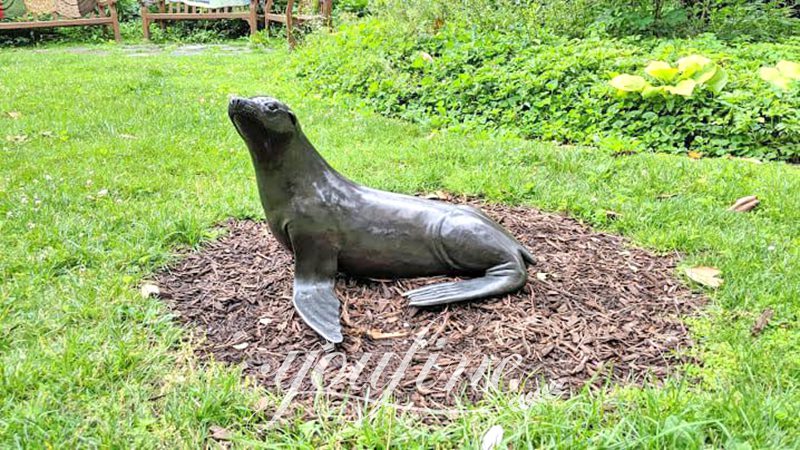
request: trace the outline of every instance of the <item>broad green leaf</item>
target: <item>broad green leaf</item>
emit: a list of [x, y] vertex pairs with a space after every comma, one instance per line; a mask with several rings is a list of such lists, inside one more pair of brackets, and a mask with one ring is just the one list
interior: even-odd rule
[[650, 98], [654, 97], [658, 95], [664, 96], [666, 92], [666, 86], [646, 86], [641, 92], [642, 98]]
[[787, 78], [794, 80], [800, 80], [800, 65], [799, 63], [783, 60], [776, 65], [776, 67], [781, 74], [781, 75]]
[[717, 67], [713, 65], [709, 65], [704, 69], [696, 73], [694, 79], [699, 86], [705, 83], [709, 80], [714, 77], [717, 71]]
[[643, 77], [639, 76], [625, 74], [621, 74], [612, 79], [609, 83], [613, 87], [624, 92], [641, 92], [646, 87], [650, 85]]
[[665, 89], [668, 92], [672, 93], [673, 95], [677, 95], [685, 97], [690, 97], [692, 94], [696, 86], [696, 82], [691, 79], [680, 81], [677, 85], [673, 86], [666, 86]]
[[728, 76], [726, 72], [718, 67], [713, 77], [707, 81], [707, 85], [715, 94], [719, 94], [724, 88], [728, 82]]
[[644, 69], [647, 74], [657, 79], [662, 81], [667, 82], [671, 81], [678, 73], [678, 69], [671, 67], [669, 63], [661, 61], [651, 61], [649, 65]]
[[780, 71], [776, 68], [772, 67], [762, 67], [759, 71], [759, 76], [764, 80], [770, 83], [774, 86], [784, 91], [789, 89], [789, 84], [791, 81], [790, 79], [782, 75]]
[[710, 63], [711, 63], [711, 60], [707, 58], [700, 55], [695, 54], [682, 58], [677, 61], [678, 68], [681, 73], [686, 77], [690, 77]]

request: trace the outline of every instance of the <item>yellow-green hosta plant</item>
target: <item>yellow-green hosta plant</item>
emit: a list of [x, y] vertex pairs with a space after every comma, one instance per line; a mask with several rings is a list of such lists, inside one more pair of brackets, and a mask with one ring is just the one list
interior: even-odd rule
[[800, 80], [800, 64], [792, 61], [780, 60], [775, 67], [762, 67], [759, 72], [760, 77], [782, 91], [787, 91], [793, 83]]
[[675, 67], [664, 61], [651, 61], [644, 71], [649, 80], [643, 76], [624, 74], [618, 75], [609, 82], [620, 94], [640, 93], [643, 98], [658, 96], [666, 97], [671, 96], [691, 97], [696, 90], [706, 88], [717, 94], [723, 90], [728, 81], [728, 77], [724, 70], [708, 58], [700, 55], [689, 55], [678, 60]]

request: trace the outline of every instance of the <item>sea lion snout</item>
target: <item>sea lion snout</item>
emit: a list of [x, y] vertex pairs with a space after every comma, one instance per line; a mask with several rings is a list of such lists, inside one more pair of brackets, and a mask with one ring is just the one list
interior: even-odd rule
[[266, 116], [283, 113], [294, 115], [288, 106], [275, 98], [263, 96], [251, 97], [253, 98], [233, 97], [229, 102], [229, 115], [235, 115], [245, 113], [258, 114]]
[[242, 137], [249, 143], [253, 144], [271, 136], [293, 134], [297, 127], [297, 118], [287, 105], [272, 97], [258, 96], [249, 98], [237, 97], [230, 98], [228, 109], [229, 117]]

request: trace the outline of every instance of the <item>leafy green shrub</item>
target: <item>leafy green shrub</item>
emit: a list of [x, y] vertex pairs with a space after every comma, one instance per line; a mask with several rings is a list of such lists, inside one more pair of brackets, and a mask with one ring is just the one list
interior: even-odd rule
[[794, 13], [797, 18], [796, 2], [783, 0], [530, 0], [373, 0], [373, 11], [395, 24], [408, 24], [425, 25], [437, 20], [441, 22], [458, 21], [469, 26], [517, 28], [523, 27], [529, 30], [541, 30], [568, 37], [582, 37], [599, 32], [618, 37], [629, 36], [684, 37], [712, 31], [722, 39], [742, 41], [776, 41], [786, 36], [800, 34], [800, 20], [790, 18]]
[[140, 5], [138, 0], [117, 0], [116, 6], [119, 16], [119, 20], [123, 22], [133, 20], [140, 17]]
[[675, 36], [688, 34], [692, 24], [688, 10], [682, 2], [671, 0], [614, 0], [606, 2], [597, 21], [612, 35], [619, 36], [634, 35]]
[[714, 33], [722, 40], [773, 41], [780, 40], [783, 36], [797, 35], [800, 27], [800, 20], [797, 19], [798, 5], [797, 1], [773, 0], [754, 1], [750, 0], [681, 0], [687, 4], [694, 22], [696, 31]]
[[334, 3], [334, 8], [338, 11], [342, 11], [359, 15], [361, 15], [366, 12], [369, 2], [368, 0], [340, 0]]
[[[514, 29], [467, 27], [447, 20], [439, 29], [413, 31], [377, 17], [342, 26], [336, 34], [314, 34], [295, 60], [297, 75], [308, 79], [328, 93], [347, 92], [363, 97], [378, 112], [438, 127], [499, 128], [514, 130], [527, 137], [569, 143], [596, 143], [612, 135], [619, 141], [635, 140], [648, 150], [670, 152], [696, 151], [711, 155], [737, 155], [791, 160], [800, 158], [800, 97], [797, 90], [779, 91], [758, 77], [759, 68], [783, 60], [797, 60], [800, 55], [800, 40], [791, 39], [783, 43], [733, 46], [708, 35], [692, 40], [667, 40], [613, 39], [594, 35], [583, 39], [569, 39], [540, 32], [530, 33]], [[652, 60], [674, 61], [697, 52], [707, 56], [727, 77], [726, 86], [716, 95], [712, 89], [699, 89], [690, 96], [671, 95], [648, 98], [618, 95], [608, 82], [621, 73], [638, 73]]]

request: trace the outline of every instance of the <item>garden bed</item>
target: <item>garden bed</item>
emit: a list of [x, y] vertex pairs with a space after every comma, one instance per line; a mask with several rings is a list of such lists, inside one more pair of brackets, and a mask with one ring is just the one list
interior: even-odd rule
[[[537, 257], [537, 264], [529, 268], [529, 283], [515, 294], [489, 300], [431, 308], [409, 307], [401, 292], [443, 279], [368, 280], [339, 277], [336, 291], [343, 303], [344, 342], [334, 350], [346, 356], [332, 357], [321, 378], [325, 393], [375, 399], [391, 381], [406, 355], [412, 354], [392, 393], [400, 404], [427, 408], [450, 407], [462, 399], [478, 400], [485, 391], [486, 383], [470, 379], [489, 356], [493, 362], [483, 376], [502, 372], [502, 388], [532, 391], [545, 384], [551, 393], [568, 393], [589, 383], [600, 386], [608, 381], [634, 383], [659, 380], [684, 361], [691, 341], [680, 319], [696, 310], [703, 300], [674, 278], [675, 258], [658, 256], [629, 245], [623, 238], [593, 231], [569, 218], [522, 207], [494, 205], [471, 201], [509, 229]], [[325, 355], [325, 344], [296, 314], [291, 303], [293, 274], [291, 254], [280, 246], [262, 222], [229, 221], [226, 236], [187, 256], [155, 278], [162, 296], [180, 320], [203, 336], [196, 348], [202, 354], [221, 361], [244, 365], [244, 372], [272, 389], [289, 387], [309, 351]], [[370, 355], [360, 376], [332, 383], [344, 365], [343, 374], [352, 374], [358, 360]], [[368, 384], [382, 356], [393, 352], [381, 377]], [[309, 374], [295, 388], [307, 393], [316, 389]], [[275, 377], [291, 352], [300, 352], [294, 361], [284, 366], [285, 377]], [[431, 355], [439, 354], [427, 375], [418, 379]], [[455, 371], [464, 370], [453, 388], [445, 387]], [[507, 359], [505, 369], [495, 363]]]

